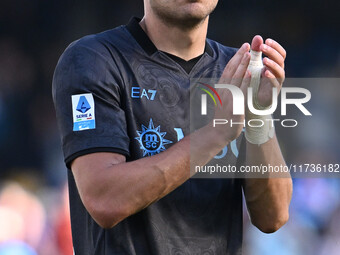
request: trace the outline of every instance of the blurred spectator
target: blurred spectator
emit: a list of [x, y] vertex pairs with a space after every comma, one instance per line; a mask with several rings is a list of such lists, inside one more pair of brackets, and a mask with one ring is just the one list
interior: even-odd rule
[[37, 255], [37, 254], [31, 247], [26, 244], [22, 242], [16, 241], [9, 241], [0, 245], [0, 255]]
[[[69, 210], [68, 190], [66, 185], [64, 185], [63, 191], [54, 190], [50, 188], [44, 189], [42, 185], [32, 180], [26, 181], [30, 177], [26, 177], [24, 184], [18, 184], [21, 182], [8, 182], [1, 185], [0, 196], [0, 255], [18, 255], [22, 254], [57, 255], [68, 255], [72, 254], [72, 243]], [[39, 197], [26, 189], [23, 185], [36, 189], [35, 193], [40, 194]], [[16, 177], [20, 181], [20, 175]]]
[[36, 196], [30, 193], [17, 184], [13, 183], [7, 183], [2, 189], [0, 196], [0, 213], [2, 210], [2, 216], [10, 216], [8, 217], [0, 217], [0, 232], [1, 242], [6, 242], [14, 240], [23, 242], [36, 250], [38, 247], [41, 240], [44, 228], [46, 215], [42, 204]]

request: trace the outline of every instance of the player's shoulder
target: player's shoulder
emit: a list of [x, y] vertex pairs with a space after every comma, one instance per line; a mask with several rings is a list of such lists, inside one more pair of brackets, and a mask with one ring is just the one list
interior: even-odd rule
[[63, 55], [73, 54], [75, 52], [79, 53], [80, 52], [90, 52], [110, 56], [110, 51], [114, 46], [114, 45], [119, 43], [124, 40], [123, 35], [124, 31], [123, 26], [118, 27], [98, 33], [94, 34], [87, 35], [79, 39], [72, 42], [64, 51]]
[[222, 57], [230, 59], [231, 58], [234, 56], [238, 49], [233, 47], [226, 46], [220, 43], [210, 39], [207, 39], [207, 41], [215, 54], [217, 54], [218, 57]]
[[[99, 80], [97, 81], [111, 78], [115, 75], [119, 76], [119, 68], [114, 58], [115, 55], [112, 44], [112, 37], [119, 36], [119, 31], [115, 31], [120, 27], [95, 34], [85, 36], [71, 43], [65, 50], [59, 59], [54, 72], [53, 81], [53, 87], [61, 86], [65, 86], [64, 83], [70, 79], [86, 81]], [[83, 83], [79, 81], [79, 85]]]
[[119, 54], [117, 54], [117, 45], [122, 45], [126, 32], [122, 26], [99, 33], [87, 35], [71, 43], [64, 51], [60, 57], [56, 66], [55, 73], [55, 78], [63, 74], [73, 72], [84, 76], [89, 75], [103, 75], [104, 70], [109, 70], [112, 72], [118, 72], [119, 67], [117, 61]]

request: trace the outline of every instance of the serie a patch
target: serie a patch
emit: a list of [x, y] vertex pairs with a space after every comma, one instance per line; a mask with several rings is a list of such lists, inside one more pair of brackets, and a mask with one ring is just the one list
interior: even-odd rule
[[73, 131], [81, 131], [85, 130], [94, 129], [96, 128], [95, 121], [95, 105], [92, 93], [86, 93], [88, 94], [84, 94], [72, 95], [72, 100], [73, 122]]

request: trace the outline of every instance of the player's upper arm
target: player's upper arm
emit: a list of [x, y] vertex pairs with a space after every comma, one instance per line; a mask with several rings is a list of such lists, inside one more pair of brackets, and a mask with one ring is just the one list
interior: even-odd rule
[[[71, 167], [80, 197], [85, 207], [95, 221], [101, 226], [107, 228], [111, 228], [115, 218], [120, 218], [118, 208], [115, 213], [110, 206], [114, 201], [113, 197], [115, 193], [107, 194], [111, 188], [106, 185], [116, 185], [115, 181], [119, 182], [119, 176], [118, 171], [113, 167], [123, 163], [126, 161], [125, 156], [115, 153], [110, 153], [100, 152], [98, 153], [93, 153], [78, 157], [72, 162]], [[109, 184], [107, 181], [108, 177], [112, 180]], [[117, 176], [117, 178], [111, 178]], [[108, 199], [111, 201], [106, 201]]]
[[129, 137], [127, 133], [126, 114], [122, 99], [125, 93], [123, 81], [111, 53], [94, 35], [80, 40], [70, 45], [62, 55], [57, 65], [53, 79], [52, 91], [56, 112], [58, 124], [62, 139], [62, 145], [66, 164], [69, 168], [74, 159], [87, 154], [99, 152], [110, 152], [120, 154], [125, 156], [129, 156]]

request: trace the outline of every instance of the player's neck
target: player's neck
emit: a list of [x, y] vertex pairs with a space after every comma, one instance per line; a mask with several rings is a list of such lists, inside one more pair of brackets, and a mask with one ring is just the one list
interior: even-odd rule
[[179, 27], [166, 25], [163, 21], [152, 15], [147, 15], [142, 20], [140, 24], [143, 29], [155, 45], [157, 49], [171, 54], [179, 57], [187, 61], [203, 54], [204, 53], [208, 24], [208, 17], [199, 25], [191, 29], [184, 29]]

